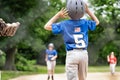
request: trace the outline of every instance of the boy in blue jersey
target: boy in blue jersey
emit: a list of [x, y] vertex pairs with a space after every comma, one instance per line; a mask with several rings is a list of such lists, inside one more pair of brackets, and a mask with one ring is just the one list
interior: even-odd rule
[[53, 17], [48, 21], [44, 27], [46, 30], [50, 30], [51, 31], [55, 34], [61, 34], [63, 36], [65, 47], [66, 45], [66, 50], [67, 54], [66, 59], [66, 67], [67, 79], [70, 80], [86, 80], [87, 73], [88, 61], [88, 54], [87, 50], [88, 44], [88, 31], [91, 30], [91, 31], [95, 30], [96, 26], [97, 25], [99, 24], [99, 20], [97, 18], [89, 9], [86, 3], [86, 7], [85, 10], [88, 15], [92, 18], [92, 20], [80, 19], [74, 20], [71, 18], [70, 20], [66, 20], [61, 22], [55, 23], [59, 18], [66, 18], [68, 15], [68, 11], [65, 9], [61, 9], [61, 11], [60, 11]]
[[54, 44], [52, 43], [51, 42], [48, 46], [48, 49], [46, 49], [46, 53], [45, 60], [47, 64], [48, 74], [48, 79], [46, 80], [50, 80], [51, 77], [52, 79], [53, 80], [54, 80], [54, 75], [53, 77], [54, 71], [54, 69], [56, 64], [57, 52], [54, 48]]

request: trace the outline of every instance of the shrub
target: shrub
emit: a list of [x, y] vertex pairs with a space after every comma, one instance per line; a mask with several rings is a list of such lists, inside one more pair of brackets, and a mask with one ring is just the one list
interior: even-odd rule
[[17, 70], [22, 71], [35, 71], [35, 67], [34, 66], [36, 62], [35, 60], [28, 60], [19, 54], [17, 54], [16, 62], [16, 66]]
[[5, 53], [0, 50], [0, 68], [1, 70], [4, 65], [5, 63]]
[[[118, 61], [119, 61], [120, 57], [120, 56], [119, 52], [120, 54], [119, 47], [116, 45], [115, 45], [113, 41], [108, 42], [107, 44], [104, 44], [106, 45], [101, 48], [103, 49], [100, 49], [99, 53], [99, 57], [97, 61], [98, 64], [107, 64], [107, 55], [108, 55], [113, 51], [114, 52], [116, 57], [117, 57]], [[119, 63], [119, 62], [118, 62], [118, 63]]]

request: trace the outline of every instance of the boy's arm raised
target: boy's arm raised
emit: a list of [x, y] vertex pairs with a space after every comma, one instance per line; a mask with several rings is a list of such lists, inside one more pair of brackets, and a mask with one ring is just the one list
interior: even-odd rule
[[58, 20], [60, 18], [66, 18], [68, 14], [67, 12], [69, 12], [64, 8], [63, 8], [54, 16], [45, 24], [44, 28], [47, 30], [52, 30], [52, 24]]
[[86, 12], [92, 19], [93, 20], [97, 23], [95, 24], [98, 25], [99, 24], [99, 20], [98, 19], [90, 10], [87, 5], [86, 3]]

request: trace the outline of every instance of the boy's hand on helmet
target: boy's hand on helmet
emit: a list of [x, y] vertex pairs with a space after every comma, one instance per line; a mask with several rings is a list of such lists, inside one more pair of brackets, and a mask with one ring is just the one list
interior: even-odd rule
[[86, 10], [85, 8], [86, 12], [88, 12], [88, 6], [85, 2], [85, 6]]
[[68, 10], [65, 8], [63, 8], [57, 13], [60, 18], [64, 18], [68, 17]]

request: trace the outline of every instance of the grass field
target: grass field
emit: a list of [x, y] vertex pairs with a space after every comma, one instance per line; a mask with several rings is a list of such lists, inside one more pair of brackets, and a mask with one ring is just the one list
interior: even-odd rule
[[[37, 72], [33, 72], [21, 71], [2, 71], [2, 75], [0, 76], [2, 76], [2, 80], [10, 80], [8, 79], [13, 78], [19, 76], [26, 75], [39, 74], [46, 74], [47, 73], [46, 66], [39, 66], [39, 70]], [[88, 70], [88, 72], [109, 72], [109, 66], [90, 66]], [[56, 66], [55, 74], [56, 72], [57, 74], [60, 73], [65, 73], [65, 66], [57, 65], [59, 66]], [[117, 66], [116, 69], [117, 72], [120, 72], [120, 66]]]
[[[109, 72], [109, 66], [89, 66], [88, 71], [89, 72]], [[65, 71], [65, 66], [56, 66], [55, 72], [58, 73], [64, 73]], [[43, 74], [44, 73], [48, 72], [47, 71], [45, 66], [40, 66], [41, 68], [39, 72]], [[116, 69], [117, 72], [120, 72], [120, 66], [117, 66]]]

